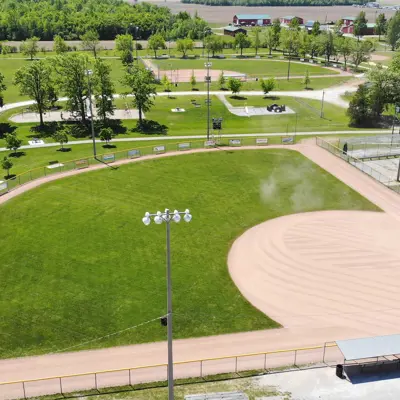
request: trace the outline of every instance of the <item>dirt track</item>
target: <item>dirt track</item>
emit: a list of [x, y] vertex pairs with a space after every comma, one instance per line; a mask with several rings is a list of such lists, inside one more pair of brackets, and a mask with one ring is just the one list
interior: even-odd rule
[[[240, 288], [251, 301], [260, 308], [271, 313], [287, 327], [276, 330], [261, 331], [175, 341], [174, 352], [176, 361], [306, 346], [320, 344], [326, 341], [372, 335], [397, 333], [400, 320], [399, 297], [396, 285], [400, 263], [400, 255], [393, 250], [400, 232], [400, 205], [399, 196], [350, 165], [312, 144], [291, 146], [379, 206], [385, 213], [340, 212], [314, 213], [309, 220], [307, 214], [283, 217], [279, 220], [268, 222], [252, 229], [260, 230], [261, 235], [248, 231], [254, 241], [251, 245], [259, 257], [248, 257], [248, 252], [242, 260], [243, 248], [235, 243], [229, 258], [230, 267], [234, 278]], [[166, 343], [159, 342], [140, 345], [0, 361], [0, 374], [2, 381], [43, 377], [100, 370], [162, 363], [166, 361]], [[32, 182], [0, 198], [0, 204], [34, 187], [59, 178], [89, 171], [80, 170], [52, 176]], [[198, 375], [199, 364], [186, 366], [177, 370], [177, 376]], [[0, 387], [0, 397], [20, 394], [21, 387]], [[81, 378], [75, 386], [70, 381], [70, 388], [89, 387], [93, 384], [93, 377]], [[48, 390], [50, 382], [34, 385], [34, 394], [39, 394]], [[140, 379], [160, 379], [160, 371], [147, 371]], [[213, 373], [226, 369], [228, 361], [222, 361], [208, 372]], [[270, 361], [276, 365], [288, 364], [288, 359], [283, 357]], [[108, 379], [108, 384], [118, 384], [120, 377], [113, 376]], [[315, 354], [309, 354], [302, 362], [316, 361]], [[271, 265], [272, 271], [265, 264], [269, 257], [276, 258]], [[177, 152], [158, 156], [149, 156], [145, 159], [182, 154]], [[142, 160], [124, 160], [113, 165], [135, 162]], [[216, 149], [207, 150], [202, 149], [195, 152], [220, 151]], [[266, 240], [271, 240], [275, 247], [266, 245]], [[96, 165], [90, 169], [101, 169], [104, 165]], [[238, 240], [247, 240], [246, 233]], [[254, 281], [254, 272], [261, 278]], [[256, 289], [248, 291], [249, 283]], [[272, 237], [265, 236], [273, 229]], [[276, 149], [283, 146], [269, 146]]]

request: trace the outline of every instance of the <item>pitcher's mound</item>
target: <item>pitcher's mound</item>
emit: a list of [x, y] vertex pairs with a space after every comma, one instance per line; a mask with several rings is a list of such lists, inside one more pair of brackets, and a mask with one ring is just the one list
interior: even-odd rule
[[229, 270], [234, 281], [246, 298], [254, 305], [270, 317], [287, 327], [326, 327], [331, 326], [350, 327], [364, 331], [368, 326], [379, 325], [386, 333], [397, 332], [400, 321], [400, 223], [383, 213], [355, 211], [323, 211], [286, 216], [268, 221], [248, 230], [234, 242], [228, 258]]

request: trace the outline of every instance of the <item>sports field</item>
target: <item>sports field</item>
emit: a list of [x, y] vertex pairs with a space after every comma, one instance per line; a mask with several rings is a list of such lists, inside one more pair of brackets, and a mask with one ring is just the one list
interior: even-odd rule
[[[252, 76], [273, 76], [275, 77], [286, 76], [288, 67], [288, 61], [274, 61], [262, 59], [257, 60], [255, 59], [250, 60], [228, 59], [224, 60], [212, 59], [212, 69], [215, 70], [234, 71]], [[205, 59], [169, 59], [165, 60], [157, 60], [152, 63], [156, 64], [161, 70], [194, 69], [204, 69]], [[307, 69], [310, 75], [330, 75], [339, 74], [339, 72], [334, 70], [325, 68], [311, 64], [306, 64], [296, 63], [292, 62], [290, 69], [292, 75], [304, 75]]]
[[[2, 357], [52, 352], [159, 317], [165, 313], [165, 233], [163, 228], [155, 225], [146, 228], [141, 221], [144, 212], [166, 207], [184, 209], [189, 206], [193, 215], [192, 223], [172, 226], [172, 250], [176, 339], [180, 338], [269, 328], [278, 326], [243, 299], [227, 273], [226, 258], [232, 241], [247, 229], [263, 221], [295, 212], [330, 209], [376, 210], [374, 205], [299, 154], [291, 151], [272, 150], [224, 152], [189, 155], [122, 166], [115, 170], [108, 169], [61, 180], [28, 192], [1, 206], [0, 225], [2, 290], [0, 296], [2, 318], [0, 322]], [[157, 321], [97, 343], [96, 347], [164, 340], [167, 332]], [[275, 184], [275, 195], [269, 198], [264, 184], [272, 174], [280, 178]], [[301, 191], [306, 188], [303, 204], [293, 200], [301, 180]], [[320, 193], [318, 206], [307, 200], [307, 191]]]

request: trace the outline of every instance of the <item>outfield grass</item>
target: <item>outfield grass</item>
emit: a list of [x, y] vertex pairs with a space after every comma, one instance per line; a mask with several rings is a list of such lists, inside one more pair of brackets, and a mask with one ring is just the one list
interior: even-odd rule
[[[233, 240], [250, 227], [268, 219], [296, 212], [316, 210], [312, 197], [316, 192], [323, 209], [377, 210], [374, 205], [298, 153], [273, 149], [267, 150], [206, 153], [154, 160], [88, 173], [47, 184], [15, 198], [0, 207], [0, 238], [1, 278], [0, 306], [2, 317], [0, 321], [0, 347], [3, 358], [55, 351], [165, 315], [165, 230], [155, 225], [146, 228], [141, 221], [144, 212], [167, 207], [183, 209], [189, 206], [193, 215], [192, 223], [172, 226], [172, 251], [174, 298], [175, 338], [181, 338], [270, 328], [278, 326], [243, 299], [230, 278], [226, 264], [227, 253]], [[158, 321], [96, 343], [95, 347], [147, 342], [166, 339], [166, 331]], [[277, 186], [274, 197], [260, 199], [260, 184], [272, 178]], [[291, 202], [292, 195], [302, 189], [304, 201]]]
[[[250, 75], [277, 76], [275, 77], [286, 76], [288, 67], [288, 61], [274, 61], [262, 59], [257, 60], [255, 59], [250, 60], [234, 59], [212, 59], [212, 69], [228, 71], [234, 71]], [[204, 69], [204, 59], [161, 59], [153, 61], [161, 70], [194, 69]], [[311, 75], [330, 75], [339, 74], [339, 72], [337, 71], [306, 63], [305, 64], [293, 62], [291, 64], [291, 75], [304, 75], [307, 69]]]

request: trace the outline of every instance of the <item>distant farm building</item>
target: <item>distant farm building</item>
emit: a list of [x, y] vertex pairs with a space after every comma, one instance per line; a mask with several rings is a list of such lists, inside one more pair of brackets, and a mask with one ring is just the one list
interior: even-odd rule
[[301, 26], [302, 24], [303, 26], [304, 22], [303, 18], [295, 16], [285, 16], [280, 18], [280, 22], [283, 24], [287, 24], [288, 25], [296, 18], [298, 21]]
[[246, 35], [247, 35], [247, 31], [244, 29], [240, 27], [231, 26], [227, 26], [223, 28], [224, 30], [224, 35], [228, 35], [234, 37], [239, 33], [243, 33]]
[[[364, 27], [361, 31], [361, 36], [372, 35], [376, 34], [375, 33], [375, 29], [376, 25], [375, 23], [367, 23], [365, 29]], [[345, 34], [354, 34], [354, 24], [349, 24], [351, 25], [343, 25], [341, 29], [341, 32]]]
[[270, 25], [271, 23], [271, 18], [269, 15], [263, 14], [238, 14], [233, 17], [233, 22], [235, 25], [250, 26], [257, 26], [255, 25], [261, 26]]
[[354, 24], [354, 22], [356, 19], [356, 17], [345, 17], [341, 20], [343, 20], [343, 24], [347, 26]]

